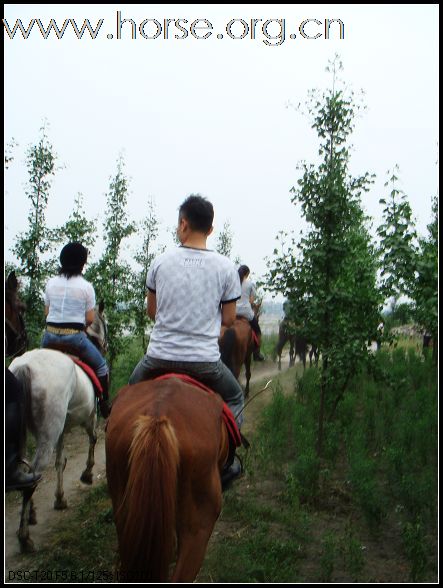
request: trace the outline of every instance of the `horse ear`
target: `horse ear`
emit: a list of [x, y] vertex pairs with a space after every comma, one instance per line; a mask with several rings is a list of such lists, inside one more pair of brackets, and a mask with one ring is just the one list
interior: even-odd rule
[[16, 290], [18, 286], [18, 282], [15, 274], [15, 270], [14, 270], [10, 272], [7, 279], [7, 284], [8, 288], [13, 289], [11, 290]]
[[101, 300], [99, 303], [99, 312], [100, 314], [103, 313], [105, 305], [104, 300]]

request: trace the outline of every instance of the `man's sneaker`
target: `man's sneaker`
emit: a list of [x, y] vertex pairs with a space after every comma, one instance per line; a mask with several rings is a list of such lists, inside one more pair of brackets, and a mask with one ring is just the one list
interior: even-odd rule
[[253, 353], [254, 361], [264, 361], [265, 359], [265, 357], [259, 352]]
[[223, 469], [221, 473], [222, 490], [224, 491], [230, 484], [233, 480], [237, 478], [242, 474], [243, 470], [240, 460], [235, 456], [232, 464], [228, 467]]

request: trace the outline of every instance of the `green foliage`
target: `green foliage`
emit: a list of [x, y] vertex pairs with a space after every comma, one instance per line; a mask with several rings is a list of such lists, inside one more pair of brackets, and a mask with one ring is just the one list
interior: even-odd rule
[[154, 246], [158, 235], [158, 220], [155, 212], [153, 200], [149, 199], [147, 207], [148, 213], [145, 218], [140, 221], [138, 228], [142, 235], [142, 244], [139, 250], [135, 253], [134, 258], [140, 269], [134, 272], [132, 288], [133, 288], [133, 299], [132, 303], [135, 325], [135, 334], [141, 338], [141, 345], [143, 350], [146, 351], [147, 341], [147, 337], [146, 332], [148, 325], [152, 322], [147, 315], [146, 302], [146, 293], [147, 295], [146, 281], [149, 268], [155, 256]]
[[403, 541], [406, 555], [411, 563], [411, 571], [410, 575], [412, 582], [418, 582], [423, 579], [424, 573], [426, 569], [428, 561], [428, 555], [427, 557], [428, 548], [426, 544], [425, 534], [423, 525], [419, 518], [413, 522], [406, 522], [403, 529]]
[[124, 332], [130, 325], [131, 313], [121, 311], [128, 308], [132, 300], [131, 284], [132, 280], [132, 271], [128, 263], [121, 259], [121, 252], [124, 239], [130, 236], [135, 230], [134, 224], [128, 221], [126, 210], [128, 186], [128, 180], [123, 171], [124, 163], [121, 156], [117, 162], [117, 173], [111, 180], [107, 198], [104, 227], [105, 250], [99, 261], [91, 265], [84, 276], [94, 284], [97, 300], [104, 300], [108, 327], [108, 355], [111, 372], [114, 361], [122, 351], [125, 344]]
[[97, 223], [96, 219], [88, 220], [84, 210], [84, 200], [82, 194], [78, 193], [75, 199], [74, 208], [66, 223], [58, 229], [58, 237], [59, 241], [64, 243], [73, 242], [81, 242], [85, 247], [90, 248], [93, 246], [96, 240], [96, 229]]
[[327, 532], [324, 537], [322, 541], [322, 549], [320, 559], [321, 582], [331, 582], [332, 574], [335, 566], [337, 555], [337, 546], [336, 539], [333, 533]]
[[354, 429], [348, 441], [348, 456], [350, 468], [350, 479], [355, 497], [366, 518], [369, 528], [374, 534], [378, 531], [386, 510], [383, 497], [378, 484], [376, 475], [377, 469], [377, 464], [368, 454], [364, 436], [361, 432]]
[[428, 237], [419, 240], [419, 246], [416, 258], [416, 272], [410, 294], [415, 303], [415, 311], [416, 321], [426, 329], [434, 337], [434, 361], [436, 362], [437, 356], [438, 314], [438, 199], [434, 196], [432, 208], [433, 217], [432, 221], [428, 226]]
[[387, 173], [391, 176], [384, 186], [393, 185], [388, 200], [380, 198], [380, 204], [384, 205], [383, 214], [383, 222], [377, 230], [380, 240], [379, 250], [381, 275], [381, 291], [385, 299], [392, 297], [397, 298], [403, 294], [409, 294], [414, 274], [415, 264], [415, 246], [416, 234], [412, 217], [412, 211], [405, 194], [397, 188], [399, 167], [396, 165], [392, 171]]
[[111, 399], [114, 398], [119, 389], [128, 384], [129, 378], [140, 359], [147, 349], [142, 349], [142, 341], [141, 337], [128, 336], [130, 337], [124, 337], [122, 349], [115, 361], [113, 367], [113, 375], [111, 383]]
[[4, 161], [5, 169], [8, 169], [10, 164], [14, 159], [13, 151], [16, 146], [18, 146], [18, 144], [14, 138], [12, 137], [8, 144], [6, 146], [4, 157]]
[[346, 142], [354, 127], [354, 120], [358, 107], [351, 95], [335, 89], [337, 60], [332, 63], [333, 74], [333, 88], [319, 97], [313, 93], [308, 104], [308, 111], [320, 141], [319, 154], [323, 159], [318, 167], [304, 163], [299, 166], [303, 173], [298, 182], [298, 188], [293, 188], [293, 203], [301, 205], [301, 213], [311, 227], [297, 244], [294, 238], [288, 246], [285, 233], [281, 233], [282, 251], [274, 250], [274, 259], [268, 263], [268, 289], [283, 293], [290, 301], [291, 317], [297, 325], [303, 325], [308, 339], [318, 345], [322, 353], [322, 408], [320, 412], [318, 451], [322, 451], [324, 416], [324, 405], [334, 395], [336, 402], [342, 397], [350, 377], [361, 361], [367, 357], [367, 341], [373, 338], [379, 322], [380, 295], [376, 288], [376, 258], [367, 227], [367, 219], [362, 211], [360, 199], [362, 192], [368, 190], [372, 179], [368, 173], [355, 178], [348, 174], [349, 152]]
[[[59, 521], [56, 532], [53, 537], [49, 537], [44, 545], [40, 547], [37, 553], [33, 554], [32, 561], [28, 561], [28, 569], [48, 570], [40, 573], [40, 577], [50, 582], [67, 583], [89, 583], [96, 581], [112, 581], [112, 575], [117, 544], [117, 540], [111, 504], [106, 483], [102, 483], [90, 489], [78, 509], [68, 510], [68, 515]], [[34, 578], [30, 573], [29, 578]]]
[[21, 297], [27, 306], [25, 318], [31, 348], [39, 345], [41, 332], [44, 327], [44, 314], [43, 291], [46, 280], [53, 270], [53, 263], [44, 258], [52, 249], [56, 241], [56, 236], [46, 225], [45, 215], [52, 181], [52, 177], [55, 173], [56, 156], [51, 145], [48, 140], [44, 126], [38, 145], [33, 145], [28, 149], [26, 163], [29, 177], [27, 192], [31, 207], [28, 217], [29, 226], [27, 231], [18, 235], [12, 250], [18, 259], [19, 272], [25, 279], [21, 293]]
[[233, 233], [229, 221], [225, 221], [223, 228], [220, 232], [218, 236], [217, 243], [215, 248], [217, 252], [229, 258], [231, 257], [232, 249], [232, 245]]

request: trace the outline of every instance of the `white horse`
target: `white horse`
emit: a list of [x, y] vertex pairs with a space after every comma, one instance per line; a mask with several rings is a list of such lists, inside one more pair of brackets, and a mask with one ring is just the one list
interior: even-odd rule
[[[42, 473], [50, 461], [56, 447], [56, 458], [57, 482], [54, 509], [67, 509], [63, 486], [63, 473], [67, 459], [64, 455], [64, 433], [77, 425], [84, 427], [89, 437], [89, 451], [85, 469], [80, 478], [85, 484], [92, 484], [92, 468], [94, 464], [94, 450], [97, 438], [96, 431], [96, 405], [94, 389], [90, 380], [80, 367], [76, 365], [70, 357], [59, 351], [48, 349], [34, 349], [13, 360], [9, 368], [24, 387], [27, 399], [27, 426], [36, 438], [36, 450], [32, 463], [35, 473]], [[33, 551], [34, 547], [29, 535], [29, 524], [36, 524], [35, 513], [31, 497], [24, 491], [20, 525], [18, 536], [22, 552]]]

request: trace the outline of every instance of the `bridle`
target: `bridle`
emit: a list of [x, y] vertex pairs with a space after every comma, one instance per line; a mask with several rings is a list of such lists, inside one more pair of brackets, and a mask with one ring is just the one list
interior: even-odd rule
[[[21, 314], [17, 313], [18, 318], [20, 322], [20, 330], [18, 330], [14, 324], [5, 316], [6, 357], [11, 359], [25, 352], [27, 348], [28, 340], [23, 318]], [[9, 353], [10, 349], [14, 350], [10, 353]], [[8, 328], [9, 330], [9, 336], [8, 333]]]

